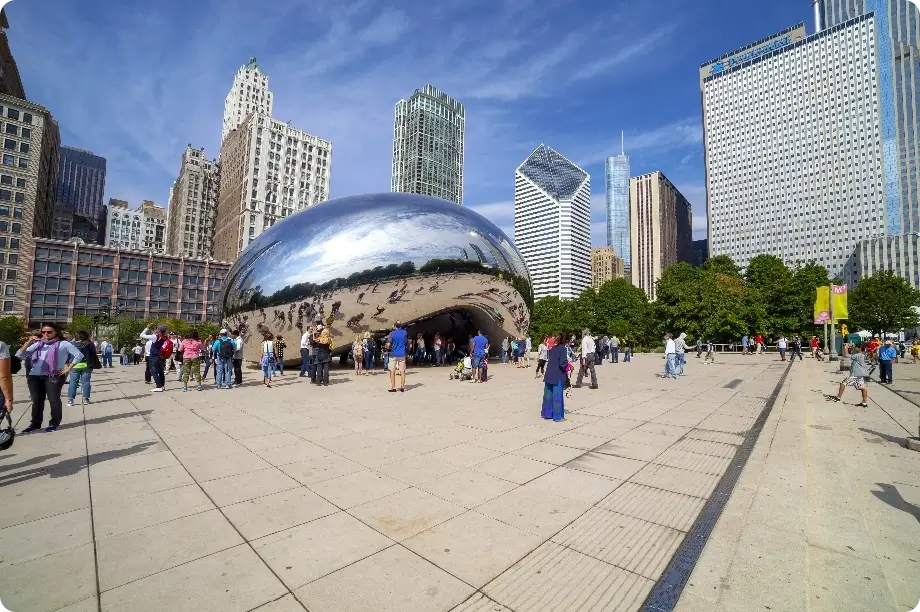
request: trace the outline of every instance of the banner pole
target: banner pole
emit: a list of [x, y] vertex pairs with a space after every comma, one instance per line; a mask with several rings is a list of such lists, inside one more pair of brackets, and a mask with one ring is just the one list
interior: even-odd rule
[[836, 321], [834, 315], [834, 301], [833, 286], [832, 283], [829, 287], [830, 327], [830, 350], [829, 357], [830, 361], [837, 361], [838, 357], [836, 349], [836, 331], [835, 327]]

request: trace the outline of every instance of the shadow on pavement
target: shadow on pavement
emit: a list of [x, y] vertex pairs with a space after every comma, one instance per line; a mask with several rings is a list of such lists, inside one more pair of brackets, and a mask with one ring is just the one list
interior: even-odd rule
[[906, 501], [896, 487], [890, 484], [876, 483], [876, 486], [880, 487], [883, 491], [871, 491], [876, 498], [895, 509], [903, 511], [913, 516], [920, 523], [920, 507]]
[[[78, 457], [64, 460], [52, 465], [18, 472], [6, 475], [0, 475], [0, 487], [9, 486], [46, 475], [52, 478], [59, 478], [74, 475], [85, 469], [88, 463], [98, 463], [103, 461], [116, 459], [136, 454], [158, 443], [154, 441], [142, 442], [126, 448], [102, 452], [82, 457]], [[54, 435], [52, 434], [30, 434], [34, 435]]]
[[61, 430], [70, 429], [80, 427], [87, 425], [101, 424], [121, 419], [128, 418], [135, 416], [144, 416], [152, 414], [153, 410], [144, 410], [142, 411], [137, 411], [87, 419], [77, 422], [62, 424], [60, 427]]
[[906, 446], [906, 438], [894, 436], [869, 429], [863, 428], [859, 428], [860, 431], [876, 436], [889, 442], [896, 443], [901, 446]]

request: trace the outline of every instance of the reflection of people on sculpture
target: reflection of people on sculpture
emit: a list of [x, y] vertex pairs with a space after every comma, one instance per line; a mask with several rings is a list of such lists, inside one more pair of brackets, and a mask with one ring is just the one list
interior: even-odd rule
[[417, 295], [423, 291], [424, 291], [424, 287], [418, 287], [414, 293]]
[[366, 293], [362, 292], [358, 295], [357, 299], [357, 303], [362, 303], [362, 300], [365, 294]]
[[376, 306], [376, 311], [375, 315], [372, 316], [377, 317], [385, 311], [385, 307], [379, 306], [377, 308]]
[[364, 317], [364, 312], [354, 316], [350, 318], [346, 324], [347, 327], [352, 327], [357, 326]]
[[342, 302], [341, 301], [337, 301], [332, 304], [332, 312], [331, 310], [332, 315], [333, 315], [337, 314], [341, 306]]

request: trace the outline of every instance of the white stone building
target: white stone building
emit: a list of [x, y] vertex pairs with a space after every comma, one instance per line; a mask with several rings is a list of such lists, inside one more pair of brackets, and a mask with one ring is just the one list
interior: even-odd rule
[[179, 175], [172, 188], [168, 208], [167, 237], [167, 252], [172, 255], [206, 258], [213, 255], [214, 226], [219, 192], [219, 167], [217, 161], [207, 159], [202, 148], [197, 149], [189, 145], [183, 154]]
[[166, 210], [162, 207], [157, 206], [151, 201], [145, 200], [138, 209], [131, 210], [127, 202], [122, 200], [110, 199], [107, 207], [106, 232], [105, 246], [119, 246], [126, 249], [151, 251], [155, 254], [166, 254]]
[[814, 261], [826, 267], [830, 274], [851, 282], [857, 269], [853, 251], [860, 241], [886, 235], [891, 214], [901, 214], [896, 201], [887, 211], [886, 148], [881, 128], [876, 29], [874, 14], [867, 14], [801, 39], [802, 25], [703, 66], [703, 111], [707, 177], [710, 256], [727, 255], [743, 268], [758, 253], [774, 254], [790, 264]]
[[261, 233], [275, 223], [305, 208], [326, 201], [329, 197], [331, 154], [331, 143], [261, 113], [253, 113], [224, 140], [220, 156], [220, 189], [215, 228], [214, 257], [223, 261], [234, 261], [242, 250]]
[[592, 281], [591, 242], [591, 206], [589, 174], [549, 147], [541, 144], [515, 171], [515, 203], [514, 238], [516, 247], [523, 257], [531, 279], [535, 299], [553, 295], [563, 299], [575, 299]]
[[225, 100], [221, 141], [225, 139], [230, 132], [241, 124], [247, 118], [250, 113], [260, 113], [271, 116], [273, 105], [272, 93], [268, 88], [268, 76], [264, 73], [256, 62], [256, 58], [252, 57], [246, 65], [240, 67], [234, 79], [234, 83]]

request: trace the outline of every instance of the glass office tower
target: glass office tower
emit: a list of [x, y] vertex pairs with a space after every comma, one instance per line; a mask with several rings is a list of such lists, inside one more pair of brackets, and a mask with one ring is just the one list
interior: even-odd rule
[[629, 191], [630, 169], [628, 156], [623, 151], [620, 156], [607, 157], [605, 165], [607, 229], [607, 246], [614, 248], [616, 256], [623, 259], [625, 277], [629, 280], [631, 273]]

